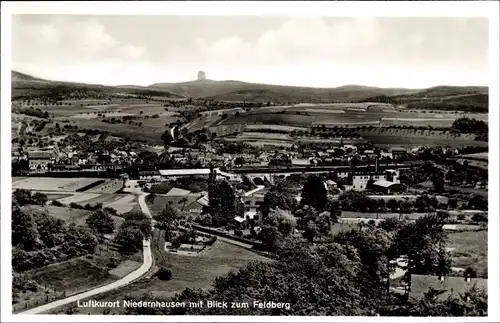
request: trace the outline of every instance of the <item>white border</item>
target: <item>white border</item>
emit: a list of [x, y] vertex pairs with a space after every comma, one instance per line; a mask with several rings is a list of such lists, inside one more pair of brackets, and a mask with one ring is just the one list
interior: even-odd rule
[[218, 322], [254, 321], [259, 322], [288, 322], [292, 321], [311, 322], [321, 321], [338, 322], [427, 322], [429, 318], [333, 317], [313, 317], [215, 316], [131, 316], [74, 315], [70, 316], [64, 315], [55, 316], [45, 315], [11, 315], [11, 248], [9, 242], [12, 236], [9, 229], [11, 194], [11, 131], [10, 107], [11, 51], [11, 14], [76, 14], [101, 15], [105, 14], [120, 15], [247, 15], [318, 16], [441, 17], [489, 17], [490, 59], [489, 93], [490, 101], [490, 128], [489, 167], [489, 246], [488, 250], [489, 292], [489, 316], [482, 318], [434, 318], [433, 321], [446, 322], [477, 322], [500, 321], [498, 304], [499, 296], [498, 257], [499, 235], [494, 233], [499, 229], [499, 209], [499, 111], [500, 107], [499, 94], [499, 3], [495, 1], [440, 1], [358, 2], [277, 2], [254, 1], [250, 2], [148, 2], [144, 1], [138, 2], [93, 2], [84, 1], [80, 2], [1, 2], [1, 64], [2, 69], [1, 78], [1, 163], [2, 167], [1, 186], [1, 211], [2, 217], [1, 238], [1, 280], [3, 289], [1, 300], [1, 322], [58, 322], [77, 321], [100, 322], [104, 321], [115, 322], [133, 321], [138, 322]]

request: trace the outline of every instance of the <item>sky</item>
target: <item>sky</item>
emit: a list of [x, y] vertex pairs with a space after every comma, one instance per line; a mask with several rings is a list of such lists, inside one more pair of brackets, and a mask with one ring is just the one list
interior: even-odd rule
[[333, 87], [352, 84], [383, 87], [422, 88], [440, 85], [488, 85], [488, 18], [401, 18], [339, 17], [203, 16], [97, 16], [73, 15], [13, 15], [12, 20], [12, 62], [14, 70], [46, 79], [112, 85], [148, 85], [160, 82], [181, 82], [195, 80], [199, 70], [205, 71], [208, 79], [229, 80], [286, 85], [325, 87]]

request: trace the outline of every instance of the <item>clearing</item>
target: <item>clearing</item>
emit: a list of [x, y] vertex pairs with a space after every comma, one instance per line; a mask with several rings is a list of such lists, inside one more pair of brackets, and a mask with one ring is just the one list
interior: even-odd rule
[[488, 234], [487, 230], [482, 230], [480, 231], [472, 231], [454, 232], [448, 234], [448, 242], [447, 247], [455, 249], [451, 251], [452, 261], [452, 266], [464, 268], [470, 267], [477, 271], [478, 276], [487, 277], [488, 273]]

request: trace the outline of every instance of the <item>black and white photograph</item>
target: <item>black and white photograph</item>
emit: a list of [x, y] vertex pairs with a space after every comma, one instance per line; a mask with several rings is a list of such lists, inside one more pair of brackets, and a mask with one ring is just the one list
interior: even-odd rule
[[[185, 2], [185, 9], [212, 8], [182, 13], [183, 1], [174, 5], [130, 2], [92, 4], [65, 12], [55, 4], [36, 2], [30, 10], [18, 3], [2, 4], [2, 321], [35, 321], [61, 319], [76, 322], [99, 318], [107, 322], [123, 316], [136, 320], [185, 321], [195, 316], [236, 322], [248, 317], [296, 320], [351, 317], [380, 322], [397, 318], [438, 317], [498, 320], [498, 126], [498, 31], [491, 28], [498, 25], [498, 3], [458, 5], [448, 2], [449, 12], [416, 15], [416, 3], [393, 13], [362, 3], [344, 3], [337, 13], [335, 4], [312, 3], [308, 12], [305, 3], [231, 3], [224, 12], [225, 2], [200, 4]], [[391, 9], [391, 2], [374, 4]], [[434, 5], [419, 3], [430, 10]]]

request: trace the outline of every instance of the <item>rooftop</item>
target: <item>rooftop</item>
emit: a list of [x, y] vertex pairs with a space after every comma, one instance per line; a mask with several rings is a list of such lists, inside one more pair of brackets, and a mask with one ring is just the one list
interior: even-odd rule
[[168, 196], [187, 196], [191, 194], [191, 192], [190, 191], [174, 187], [165, 195]]
[[380, 180], [373, 183], [375, 184], [373, 185], [387, 188], [392, 186], [395, 185], [401, 185], [398, 183], [390, 182], [386, 180]]
[[27, 153], [29, 159], [49, 159], [53, 157], [53, 153], [52, 152], [42, 151], [31, 151]]

